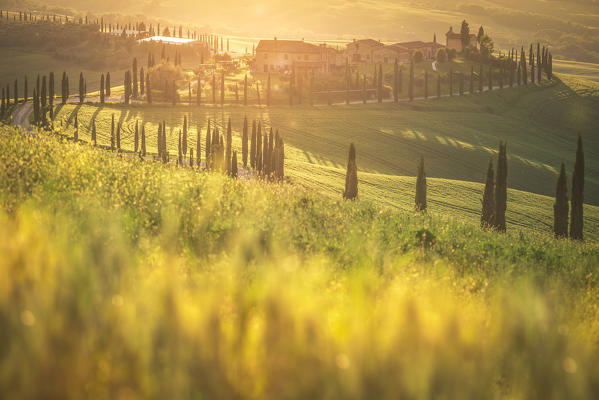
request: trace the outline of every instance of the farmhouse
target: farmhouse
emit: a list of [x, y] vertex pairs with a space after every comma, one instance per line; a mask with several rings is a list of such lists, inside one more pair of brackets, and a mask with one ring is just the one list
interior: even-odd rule
[[415, 41], [398, 43], [396, 45], [406, 49], [410, 52], [412, 57], [416, 52], [421, 51], [424, 60], [433, 60], [438, 50], [439, 49], [444, 47], [443, 45], [436, 43], [436, 36], [432, 42]]
[[398, 44], [382, 46], [375, 48], [372, 53], [372, 62], [377, 63], [394, 63], [396, 59], [400, 63], [406, 63], [410, 62], [411, 57], [411, 53], [409, 49]]
[[346, 51], [346, 55], [347, 59], [350, 64], [358, 64], [364, 62], [368, 63], [372, 62], [374, 55], [374, 50], [384, 47], [384, 46], [380, 41], [376, 41], [372, 39], [355, 40], [347, 45]]
[[279, 40], [275, 38], [274, 40], [261, 40], [256, 48], [256, 54], [253, 69], [257, 72], [283, 72], [291, 70], [295, 68], [317, 72], [327, 72], [333, 66], [337, 64], [338, 55], [335, 49], [327, 48], [325, 44], [317, 45], [295, 40]]
[[[446, 49], [455, 49], [458, 53], [463, 50], [462, 41], [462, 35], [458, 32], [454, 32], [452, 27], [450, 26], [449, 30], [446, 34]], [[470, 33], [470, 44], [476, 48], [478, 44], [476, 35]]]

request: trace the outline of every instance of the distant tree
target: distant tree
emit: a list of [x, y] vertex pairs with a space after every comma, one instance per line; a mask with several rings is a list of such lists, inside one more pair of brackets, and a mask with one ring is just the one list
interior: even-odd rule
[[110, 72], [107, 72], [106, 76], [105, 89], [106, 96], [109, 97], [111, 96], [111, 85]]
[[83, 103], [85, 99], [85, 81], [82, 72], [80, 73], [79, 84], [79, 104], [83, 104]]
[[152, 90], [151, 85], [150, 74], [149, 71], [146, 75], [146, 91], [147, 95], [146, 96], [147, 102], [148, 104], [152, 104]]
[[124, 82], [124, 100], [126, 105], [128, 105], [130, 101], [131, 93], [131, 76], [130, 71], [126, 71], [125, 73]]
[[506, 221], [505, 216], [507, 205], [507, 165], [506, 142], [500, 142], [499, 148], [495, 188], [495, 204], [494, 227], [497, 230], [504, 233], [506, 229]]
[[494, 180], [493, 159], [491, 158], [489, 162], [486, 178], [485, 185], [482, 202], [481, 225], [482, 229], [488, 229], [493, 227], [494, 225], [495, 199], [494, 201]]
[[104, 74], [101, 75], [100, 86], [100, 103], [103, 104], [104, 104], [105, 100], [105, 91], [104, 93], [105, 81]]
[[552, 78], [552, 54], [550, 51], [548, 54], [548, 72], [547, 70], [548, 79], [551, 80]]
[[415, 207], [416, 211], [421, 212], [426, 211], [427, 207], [427, 191], [426, 176], [424, 166], [424, 160], [422, 155], [418, 166], [417, 175], [416, 186], [415, 203]]
[[[46, 108], [47, 104], [47, 85], [46, 76], [43, 76], [42, 79], [41, 89], [40, 102], [42, 109]], [[15, 87], [16, 89], [16, 84]], [[17, 99], [16, 97], [15, 100]]]
[[413, 55], [413, 59], [415, 63], [419, 63], [423, 61], [424, 57], [422, 52], [419, 50], [417, 50]]
[[14, 103], [15, 105], [18, 104], [19, 100], [18, 89], [18, 78], [16, 78], [14, 82]]
[[119, 122], [117, 123], [116, 136], [116, 144], [117, 152], [121, 153], [121, 122]]
[[257, 138], [256, 143], [256, 170], [257, 170], [259, 174], [262, 170], [262, 137], [261, 126], [261, 122], [258, 122]]
[[188, 126], [187, 115], [185, 115], [184, 118], [183, 128], [182, 137], [182, 149], [183, 157], [185, 158], [187, 154], [188, 144]]
[[443, 48], [442, 48], [437, 51], [436, 56], [435, 58], [437, 62], [446, 62], [448, 57], [447, 56], [447, 51]]
[[142, 157], [145, 157], [146, 155], [146, 141], [145, 124], [142, 124], [141, 135], [141, 148], [140, 153]]
[[231, 165], [232, 159], [231, 161], [232, 151], [232, 134], [231, 121], [230, 117], [229, 117], [227, 125], [226, 138], [226, 170], [229, 175], [231, 174]]
[[523, 84], [526, 85], [528, 84], [527, 70], [526, 59], [526, 55], [524, 50], [522, 50], [521, 55], [522, 78]]
[[[50, 106], [53, 107], [54, 103], [55, 91], [55, 83], [54, 72], [50, 72], [49, 74], [48, 85], [48, 98]], [[25, 79], [25, 86], [27, 89], [27, 79]]]
[[243, 129], [242, 136], [242, 160], [244, 168], [247, 168], [248, 150], [248, 124], [247, 117], [244, 117]]
[[92, 121], [92, 126], [91, 139], [95, 147], [97, 144], [97, 137], [96, 126], [95, 117]]
[[256, 134], [256, 121], [254, 120], [252, 124], [252, 133], [250, 143], [250, 165], [253, 170], [256, 166], [256, 139], [257, 141]]
[[424, 98], [427, 99], [428, 99], [428, 70], [425, 70], [424, 79]]
[[467, 48], [470, 44], [470, 30], [468, 22], [465, 20], [463, 20], [461, 26], [460, 34], [461, 36], [462, 49], [463, 49]]
[[210, 120], [208, 120], [207, 130], [206, 137], [205, 153], [206, 165], [206, 169], [210, 168], [209, 167], [209, 163], [211, 150], [211, 137], [210, 124]]
[[234, 178], [237, 178], [238, 176], [238, 168], [237, 151], [234, 151], [232, 156], [231, 167], [231, 171], [230, 175]]
[[139, 77], [140, 77], [139, 80], [140, 94], [142, 97], [145, 93], [145, 74], [144, 69], [145, 68], [141, 67]]
[[487, 35], [484, 35], [480, 40], [480, 53], [482, 58], [484, 59], [488, 59], [492, 56], [494, 49], [494, 43], [492, 39]]
[[132, 97], [136, 99], [137, 97], [138, 99], [138, 72], [137, 59], [135, 58], [133, 59], [132, 68]]
[[517, 74], [517, 85], [520, 86], [521, 86], [522, 80], [522, 74], [521, 67], [521, 63], [518, 63], [517, 71], [516, 76]]
[[[28, 81], [27, 76], [25, 76], [24, 81], [24, 102], [27, 102], [28, 100]], [[52, 76], [53, 78], [53, 74], [52, 72]]]
[[566, 238], [568, 235], [568, 217], [569, 209], [567, 189], [567, 179], [564, 162], [562, 162], [559, 176], [557, 182], [556, 193], [556, 197], [554, 205], [554, 234], [556, 238]]
[[486, 35], [485, 34], [482, 24], [479, 28], [477, 36], [477, 40], [480, 44], [482, 38]]
[[346, 175], [345, 188], [343, 195], [343, 199], [353, 200], [357, 197], [358, 193], [358, 181], [357, 174], [356, 153], [355, 148], [353, 143], [350, 144]]
[[577, 144], [576, 158], [572, 180], [571, 210], [570, 237], [577, 240], [583, 240], [583, 212], [584, 190], [584, 155], [581, 135], [579, 133]]
[[[262, 153], [262, 171], [263, 175], [269, 175], [270, 165], [269, 140], [269, 135], [265, 132], [262, 144], [263, 144]], [[271, 137], [272, 135], [272, 126], [271, 128]]]

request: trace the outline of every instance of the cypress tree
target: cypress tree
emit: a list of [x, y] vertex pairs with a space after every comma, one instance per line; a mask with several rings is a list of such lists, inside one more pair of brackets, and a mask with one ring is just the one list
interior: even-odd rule
[[573, 173], [572, 182], [571, 208], [570, 237], [577, 240], [583, 240], [583, 213], [584, 191], [584, 155], [581, 135], [579, 133], [577, 144], [576, 159]]
[[243, 129], [242, 138], [242, 161], [244, 168], [247, 168], [248, 150], [248, 124], [247, 117], [244, 117]]
[[356, 153], [355, 148], [353, 143], [350, 144], [346, 175], [345, 190], [343, 194], [343, 198], [349, 200], [353, 200], [357, 197], [358, 193], [357, 165], [356, 162]]
[[238, 166], [237, 155], [237, 151], [234, 151], [232, 157], [231, 171], [231, 175], [233, 178], [237, 178], [238, 176]]
[[559, 176], [557, 181], [556, 192], [556, 197], [554, 205], [554, 232], [555, 238], [566, 238], [568, 235], [568, 217], [569, 209], [567, 189], [567, 179], [564, 162], [562, 162]]
[[521, 60], [522, 74], [522, 80], [524, 85], [528, 85], [527, 69], [526, 62], [526, 56], [524, 52], [524, 50], [522, 50]]
[[78, 116], [79, 115], [75, 114], [75, 118], [74, 127], [75, 128], [74, 135], [74, 140], [75, 142], [78, 141], [78, 133], [79, 127], [78, 120]]
[[256, 139], [257, 141], [256, 134], [256, 121], [254, 120], [252, 124], [252, 133], [250, 143], [250, 165], [252, 169], [256, 168]]
[[426, 211], [427, 207], [427, 197], [426, 176], [424, 168], [424, 160], [422, 155], [418, 166], [417, 173], [416, 187], [415, 200], [415, 207], [416, 211], [421, 212]]
[[110, 97], [111, 95], [111, 85], [110, 72], [107, 72], [106, 76], [105, 89], [106, 97]]
[[199, 106], [201, 105], [201, 101], [202, 87], [201, 80], [199, 76], [198, 75], [197, 84], [197, 91], [196, 102], [197, 106]]
[[409, 96], [409, 101], [413, 101], [413, 97], [414, 77], [414, 64], [413, 59], [410, 63], [410, 70], [409, 75], [410, 73], [409, 84], [408, 92]]
[[92, 126], [91, 139], [93, 143], [94, 146], [98, 145], [97, 144], [97, 138], [96, 125], [95, 118], [92, 122]]
[[517, 74], [517, 85], [520, 86], [521, 86], [522, 81], [521, 70], [521, 63], [518, 63]]
[[537, 82], [539, 82], [540, 83], [542, 79], [542, 69], [541, 60], [540, 47], [540, 43], [537, 43]]
[[18, 104], [19, 100], [18, 91], [18, 77], [14, 82], [14, 103], [15, 105]]
[[101, 75], [100, 86], [100, 103], [104, 105], [105, 99], [104, 85], [105, 86], [104, 74]]
[[150, 78], [150, 74], [148, 73], [147, 72], [146, 79], [146, 84], [147, 102], [148, 104], [152, 104], [152, 91]]
[[194, 165], [193, 148], [190, 148], [190, 152], [189, 165], [191, 169], [192, 167], [192, 170]]
[[267, 149], [268, 151], [266, 159], [268, 163], [268, 167], [266, 170], [266, 175], [272, 175], [273, 171], [273, 159], [274, 141], [273, 130], [271, 126], [269, 136], [268, 145]]
[[[262, 171], [263, 175], [268, 175], [269, 173], [269, 165], [270, 167], [269, 158], [269, 138], [268, 134], [265, 129], [265, 132], [263, 136], [262, 145]], [[271, 131], [272, 133], [272, 129], [271, 127]]]
[[481, 224], [481, 228], [486, 229], [491, 229], [494, 225], [495, 199], [494, 201], [494, 180], [493, 159], [491, 158], [489, 162], [485, 184], [482, 202]]
[[428, 72], [429, 71], [425, 70], [424, 81], [424, 98], [427, 99], [428, 99]]
[[262, 137], [261, 126], [261, 122], [259, 122], [258, 125], [257, 137], [256, 146], [256, 170], [257, 170], [259, 174], [262, 170]]
[[[25, 76], [24, 81], [24, 102], [27, 102], [28, 100], [28, 81], [27, 76]], [[52, 78], [53, 77], [53, 73], [51, 73]]]
[[383, 97], [383, 79], [382, 68], [382, 64], [379, 64], [378, 79], [377, 90], [378, 98], [378, 102], [381, 103], [382, 103]]
[[43, 76], [42, 79], [41, 92], [40, 101], [42, 109], [47, 107], [47, 85], [46, 76]]
[[134, 153], [137, 153], [138, 149], [139, 141], [139, 134], [138, 121], [137, 119], [135, 124], [134, 139]]
[[183, 163], [182, 154], [182, 135], [181, 130], [179, 130], [178, 137], [178, 158], [177, 163], [180, 167]]
[[205, 151], [206, 165], [206, 169], [210, 168], [209, 167], [210, 156], [211, 150], [211, 135], [210, 122], [210, 118], [208, 121], [207, 127], [206, 142]]
[[232, 142], [232, 138], [231, 119], [229, 118], [228, 120], [226, 136], [226, 170], [228, 174], [231, 174], [231, 170]]
[[[394, 65], [394, 79], [393, 92], [394, 102], [397, 104], [399, 100], [399, 81], [398, 73], [399, 75], [398, 68], [398, 61], [396, 57]], [[425, 76], [425, 94], [426, 92], [426, 74]], [[426, 98], [426, 93], [425, 96]]]
[[142, 97], [145, 93], [145, 74], [144, 69], [145, 68], [141, 67], [139, 77], [140, 77], [139, 82], [140, 90], [140, 94]]
[[216, 104], [216, 78], [214, 72], [212, 75], [212, 103], [215, 104]]
[[146, 139], [145, 128], [145, 124], [142, 124], [141, 137], [141, 150], [140, 152], [142, 157], [145, 157], [146, 155]]
[[531, 58], [530, 67], [531, 83], [534, 84], [535, 82], [535, 67], [534, 56], [534, 52], [533, 54], [531, 50], [530, 56]]
[[497, 230], [504, 233], [506, 229], [506, 220], [505, 216], [507, 205], [507, 165], [506, 142], [500, 142], [499, 147], [498, 159], [496, 175], [495, 192], [495, 204], [494, 227]]
[[138, 76], [137, 59], [135, 58], [133, 59], [132, 68], [132, 95], [135, 100], [138, 96]]
[[79, 104], [83, 104], [83, 103], [85, 99], [85, 93], [84, 89], [85, 83], [82, 72], [80, 73], [79, 84]]

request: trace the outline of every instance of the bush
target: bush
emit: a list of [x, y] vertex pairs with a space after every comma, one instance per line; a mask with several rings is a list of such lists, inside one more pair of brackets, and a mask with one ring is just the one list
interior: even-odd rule
[[436, 61], [441, 62], [446, 62], [448, 58], [447, 51], [444, 49], [439, 49], [437, 52], [436, 57]]

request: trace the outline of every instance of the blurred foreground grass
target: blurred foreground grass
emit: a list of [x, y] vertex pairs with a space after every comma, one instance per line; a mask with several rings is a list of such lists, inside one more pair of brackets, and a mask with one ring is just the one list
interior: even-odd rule
[[0, 129], [0, 397], [29, 399], [242, 398], [278, 399], [287, 398], [373, 399], [422, 398], [595, 398], [599, 397], [598, 303], [599, 248], [596, 243], [573, 243], [525, 233], [494, 234], [480, 231], [476, 225], [378, 208], [366, 202], [333, 201], [296, 187], [234, 181], [217, 174], [208, 174], [127, 159], [49, 136], [30, 137], [5, 126]]

